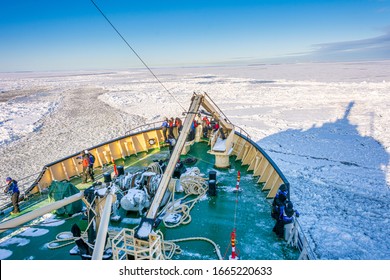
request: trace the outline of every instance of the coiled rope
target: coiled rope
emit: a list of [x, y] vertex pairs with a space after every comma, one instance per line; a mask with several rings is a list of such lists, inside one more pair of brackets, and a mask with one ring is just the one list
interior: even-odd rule
[[[72, 233], [68, 231], [62, 232], [56, 235], [56, 239], [52, 241], [51, 241], [47, 244], [48, 249], [58, 249], [69, 245], [74, 244], [74, 242], [81, 239], [92, 249], [94, 248], [94, 245], [88, 242], [87, 239], [87, 232], [89, 228], [95, 219], [91, 219], [86, 229], [81, 235], [80, 237], [74, 237]], [[71, 236], [73, 237], [63, 238], [63, 236]], [[67, 242], [64, 244], [59, 244], [59, 243]]]
[[[48, 243], [47, 247], [52, 250], [61, 248], [75, 243], [76, 241], [82, 239], [93, 251], [94, 245], [88, 242], [87, 239], [87, 234], [88, 230], [95, 220], [96, 218], [96, 213], [93, 208], [88, 209], [94, 212], [95, 217], [90, 220], [87, 227], [84, 232], [82, 232], [80, 237], [74, 237], [72, 233], [68, 231], [62, 232], [56, 235], [56, 239]], [[90, 206], [94, 204], [96, 200], [96, 196], [95, 196], [90, 204]], [[73, 237], [63, 238], [63, 236], [71, 236]], [[60, 243], [65, 243], [63, 244], [58, 244]], [[112, 236], [114, 236], [113, 233]], [[110, 237], [110, 232], [109, 235]]]
[[[180, 183], [183, 188], [186, 195], [183, 197], [176, 200], [174, 198], [174, 191], [172, 191], [171, 202], [166, 205], [158, 214], [165, 213], [163, 220], [164, 225], [168, 228], [172, 228], [177, 227], [183, 224], [189, 224], [192, 219], [190, 213], [192, 209], [199, 200], [205, 195], [208, 188], [205, 184], [206, 179], [200, 176], [200, 171], [197, 167], [191, 169], [186, 173], [182, 175], [180, 179]], [[167, 218], [172, 215], [180, 215], [180, 219], [178, 223], [172, 224], [167, 222]], [[191, 195], [196, 195], [196, 198], [186, 201], [185, 200]], [[179, 203], [184, 200], [185, 202]]]
[[163, 174], [163, 172], [159, 163], [157, 162], [153, 162], [148, 165], [147, 170], [153, 172], [157, 174]]

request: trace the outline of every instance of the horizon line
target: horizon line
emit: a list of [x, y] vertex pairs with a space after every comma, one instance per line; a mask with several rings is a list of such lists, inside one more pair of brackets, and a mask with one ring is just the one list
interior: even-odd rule
[[[328, 64], [349, 63], [353, 64], [358, 63], [371, 63], [386, 62], [390, 62], [390, 59], [356, 59], [354, 60], [326, 61], [297, 61], [275, 62], [265, 62], [239, 63], [219, 63], [196, 65], [197, 64], [179, 65], [161, 65], [149, 66], [150, 68], [157, 69], [166, 69], [201, 68], [235, 67], [250, 67], [270, 65], [288, 65], [311, 64]], [[118, 67], [114, 68], [112, 67], [90, 68], [57, 69], [43, 70], [0, 70], [0, 73], [36, 73], [59, 72], [69, 72], [86, 71], [84, 72], [93, 71], [114, 71], [137, 70], [147, 70], [147, 67], [137, 66], [131, 66], [127, 67]]]

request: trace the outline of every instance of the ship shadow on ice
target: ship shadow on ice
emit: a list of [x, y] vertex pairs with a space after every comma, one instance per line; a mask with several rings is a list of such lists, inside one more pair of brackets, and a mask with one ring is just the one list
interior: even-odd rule
[[390, 221], [388, 215], [384, 217], [382, 212], [388, 212], [388, 202], [390, 198], [390, 190], [386, 177], [386, 172], [389, 165], [389, 155], [382, 144], [373, 137], [361, 135], [356, 126], [350, 122], [349, 116], [355, 102], [353, 101], [348, 104], [343, 117], [333, 122], [326, 123], [318, 127], [314, 126], [307, 130], [299, 129], [290, 129], [269, 136], [257, 142], [270, 155], [286, 176], [291, 185], [291, 199], [296, 207], [302, 214], [300, 218], [303, 228], [316, 255], [321, 259], [390, 259], [390, 249], [384, 240], [388, 238], [389, 230], [384, 228]]

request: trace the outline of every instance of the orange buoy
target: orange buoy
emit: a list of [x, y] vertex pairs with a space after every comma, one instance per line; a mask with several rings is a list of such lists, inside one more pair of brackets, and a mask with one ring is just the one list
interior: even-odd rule
[[118, 172], [116, 164], [114, 162], [114, 172], [116, 176], [118, 176]]
[[236, 231], [234, 228], [233, 231], [231, 233], [231, 243], [232, 249], [231, 256], [230, 254], [229, 260], [238, 260], [239, 258], [236, 252]]

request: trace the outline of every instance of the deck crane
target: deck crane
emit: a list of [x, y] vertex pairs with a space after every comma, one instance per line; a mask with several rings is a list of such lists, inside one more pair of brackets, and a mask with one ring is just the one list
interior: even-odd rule
[[210, 98], [206, 93], [202, 94], [198, 94], [194, 93], [191, 104], [183, 124], [183, 128], [179, 135], [166, 169], [159, 184], [158, 188], [151, 205], [145, 217], [142, 219], [140, 224], [135, 233], [135, 237], [139, 239], [147, 240], [149, 235], [152, 231], [158, 214], [159, 209], [175, 168], [186, 142], [192, 124], [201, 106], [209, 113], [210, 113], [215, 120], [219, 122], [221, 127], [224, 131], [225, 139], [221, 139], [218, 131], [217, 130], [210, 141], [211, 146], [210, 153], [216, 156], [215, 167], [225, 168], [229, 166], [229, 156], [231, 152], [233, 144], [234, 127], [227, 119], [222, 117], [220, 111], [213, 103]]

